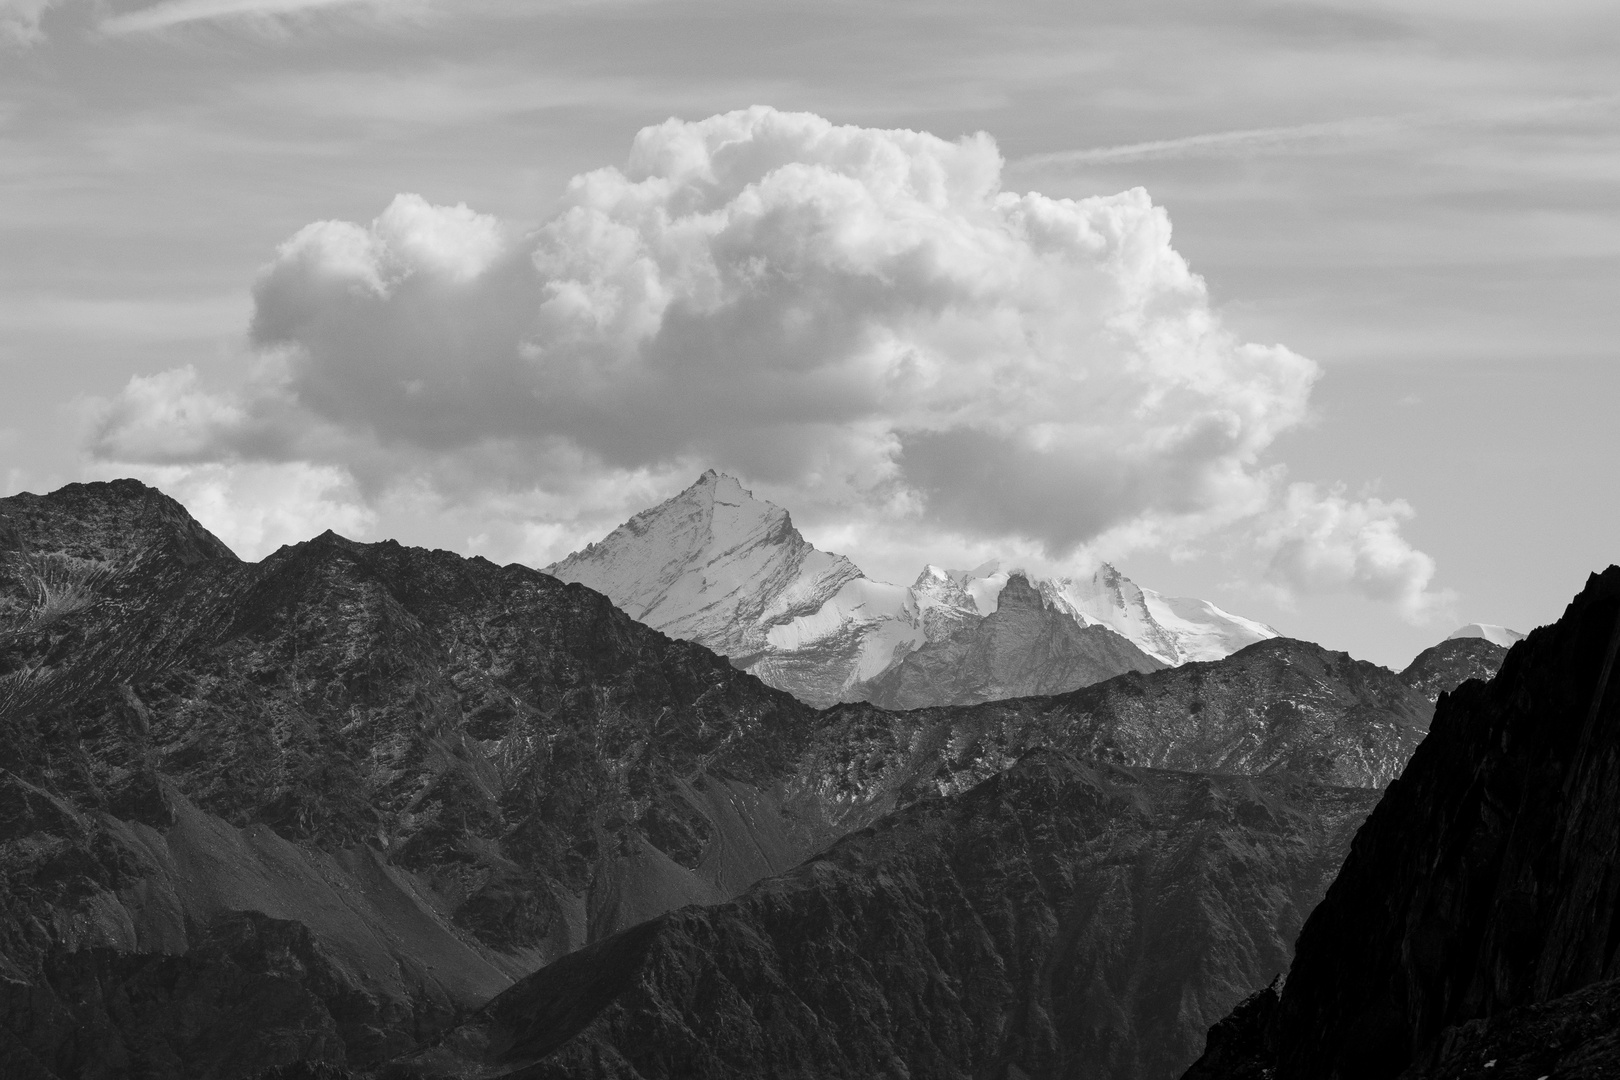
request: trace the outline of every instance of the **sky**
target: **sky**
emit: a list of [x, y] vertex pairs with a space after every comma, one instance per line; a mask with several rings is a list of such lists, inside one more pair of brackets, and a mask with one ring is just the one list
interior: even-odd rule
[[131, 474], [166, 489], [247, 558], [328, 529], [544, 566], [717, 467], [789, 510], [806, 537], [884, 579], [911, 581], [925, 561], [965, 567], [995, 556], [1050, 572], [1082, 572], [1103, 558], [1160, 592], [1201, 596], [1288, 633], [1397, 667], [1467, 620], [1527, 629], [1556, 618], [1588, 573], [1615, 561], [1620, 514], [1608, 468], [1620, 452], [1620, 9], [1611, 3], [739, 3], [471, 0], [0, 0], [0, 495]]

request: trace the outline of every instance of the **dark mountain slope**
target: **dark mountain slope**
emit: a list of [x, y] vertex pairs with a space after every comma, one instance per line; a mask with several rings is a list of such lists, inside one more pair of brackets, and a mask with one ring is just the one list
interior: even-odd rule
[[[1620, 567], [1593, 576], [1557, 624], [1539, 629], [1512, 649], [1492, 683], [1469, 682], [1440, 700], [1431, 733], [1357, 836], [1346, 865], [1304, 928], [1281, 1002], [1255, 1011], [1245, 1033], [1236, 1030], [1223, 1056], [1275, 1067], [1278, 1078], [1450, 1076], [1487, 1067], [1474, 1053], [1484, 1044], [1518, 1049], [1513, 1074], [1527, 1073], [1535, 1031], [1558, 1036], [1545, 1050], [1590, 1068], [1620, 1069], [1611, 1030], [1599, 1034], [1588, 1007], [1613, 1008], [1610, 981], [1620, 977], [1620, 688], [1613, 676], [1620, 643]], [[1189, 1076], [1247, 1075], [1207, 1063]]]
[[885, 709], [907, 709], [940, 704], [964, 704], [1064, 692], [1129, 671], [1145, 673], [1164, 669], [1165, 665], [1113, 630], [1100, 626], [1082, 627], [1072, 617], [1052, 608], [1021, 572], [1012, 574], [999, 596], [997, 611], [980, 620], [962, 621], [948, 636], [926, 643], [862, 688], [867, 700]]
[[[187, 1061], [190, 1076], [213, 1072], [171, 1043], [209, 1008], [223, 971], [292, 996], [279, 1051], [366, 1062], [397, 1051], [549, 958], [682, 902], [722, 900], [762, 875], [788, 868], [825, 840], [796, 833], [752, 787], [780, 775], [811, 734], [816, 714], [694, 645], [672, 641], [624, 617], [601, 596], [530, 570], [384, 544], [360, 546], [330, 535], [242, 565], [159, 493], [125, 482], [4, 500], [3, 595], [15, 600], [0, 629], [0, 866], [5, 870], [0, 965], [18, 989], [0, 1004], [0, 1020], [43, 1066], [73, 1076], [163, 1067], [166, 1053]], [[304, 959], [285, 963], [241, 942], [249, 912]], [[119, 1004], [138, 985], [146, 1006]], [[55, 591], [55, 566], [72, 588]], [[221, 1038], [234, 1053], [251, 1040]]]
[[836, 844], [829, 852], [723, 906], [672, 913], [560, 961], [516, 985], [435, 1046], [389, 1066], [388, 1077], [512, 1076], [625, 1078], [926, 1077], [1169, 1077], [1196, 1054], [1207, 1022], [1224, 1012], [1245, 984], [1284, 965], [1292, 935], [1338, 864], [1349, 837], [1377, 793], [1315, 786], [1284, 777], [1251, 780], [1097, 766], [1060, 754], [1036, 755], [958, 797], [926, 800]]

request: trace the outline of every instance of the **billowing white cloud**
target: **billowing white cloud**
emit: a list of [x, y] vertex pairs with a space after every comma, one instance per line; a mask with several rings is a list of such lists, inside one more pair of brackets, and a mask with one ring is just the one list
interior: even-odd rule
[[1347, 591], [1394, 605], [1410, 622], [1420, 623], [1446, 611], [1456, 598], [1450, 593], [1430, 590], [1436, 567], [1433, 558], [1414, 548], [1400, 533], [1401, 523], [1414, 516], [1413, 508], [1401, 498], [1388, 501], [1373, 497], [1352, 501], [1339, 488], [1324, 493], [1311, 483], [1290, 484], [1280, 505], [1260, 519], [1259, 547], [1270, 556], [1269, 580], [1286, 594], [1297, 592]]
[[[402, 194], [373, 223], [316, 222], [285, 242], [256, 285], [252, 339], [269, 365], [245, 392], [207, 404], [186, 372], [136, 380], [106, 411], [92, 445], [100, 458], [213, 467], [236, 461], [294, 461], [344, 470], [373, 507], [405, 490], [449, 504], [546, 508], [525, 534], [569, 543], [585, 524], [563, 493], [677, 487], [707, 464], [735, 472], [797, 511], [852, 524], [850, 535], [931, 534], [1065, 558], [1103, 538], [1136, 543], [1200, 534], [1261, 512], [1276, 498], [1277, 472], [1258, 460], [1277, 435], [1303, 420], [1317, 367], [1283, 347], [1243, 343], [1220, 323], [1201, 280], [1172, 247], [1169, 217], [1140, 190], [1076, 201], [1001, 190], [1002, 160], [993, 141], [833, 125], [817, 116], [754, 108], [691, 123], [672, 120], [639, 133], [627, 164], [575, 177], [554, 217], [525, 235], [464, 206], [442, 207]], [[592, 521], [618, 500], [586, 495]]]

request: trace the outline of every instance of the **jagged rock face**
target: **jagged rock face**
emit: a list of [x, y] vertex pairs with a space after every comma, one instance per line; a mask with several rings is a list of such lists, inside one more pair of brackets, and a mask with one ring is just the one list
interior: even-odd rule
[[1481, 637], [1453, 637], [1423, 651], [1400, 673], [1401, 679], [1432, 702], [1436, 702], [1441, 693], [1450, 692], [1469, 679], [1489, 680], [1495, 676], [1508, 652], [1506, 647]]
[[[916, 704], [967, 704], [1000, 685], [1007, 695], [1062, 690], [1143, 667], [1140, 651], [1165, 664], [1217, 659], [1259, 640], [1277, 636], [1273, 629], [1196, 599], [1170, 598], [1140, 587], [1106, 564], [1089, 579], [1040, 579], [990, 563], [970, 571], [950, 571], [929, 565], [910, 588], [870, 580], [846, 558], [817, 551], [793, 528], [785, 510], [752, 498], [735, 479], [709, 471], [685, 492], [633, 518], [603, 540], [547, 568], [547, 573], [600, 590], [631, 615], [671, 635], [695, 641], [732, 658], [738, 666], [818, 707], [877, 696]], [[1079, 628], [1106, 628], [1106, 633], [1077, 635], [1051, 620], [1048, 634], [1022, 634], [1031, 656], [988, 659], [1009, 636], [1002, 629], [968, 645], [976, 625], [997, 611], [1002, 591], [1014, 576], [1039, 592], [1046, 610], [1068, 617]], [[945, 671], [952, 657], [966, 648], [982, 656], [980, 677], [955, 680], [961, 696], [924, 688], [926, 671]], [[911, 672], [881, 681], [912, 655], [912, 651], [954, 640], [913, 664]], [[1108, 641], [1107, 632], [1121, 635], [1131, 647]]]
[[1360, 831], [1344, 868], [1304, 928], [1281, 1000], [1255, 1041], [1281, 1080], [1487, 1074], [1471, 1052], [1474, 1037], [1493, 1029], [1506, 1045], [1524, 1031], [1562, 1030], [1573, 1042], [1551, 1048], [1574, 1061], [1588, 1052], [1616, 1066], [1611, 1028], [1603, 1032], [1608, 1048], [1591, 1041], [1575, 1003], [1584, 989], [1620, 976], [1613, 928], [1620, 924], [1620, 868], [1614, 839], [1620, 829], [1620, 687], [1613, 677], [1620, 644], [1620, 566], [1593, 576], [1557, 624], [1537, 630], [1511, 650], [1493, 682], [1468, 682], [1440, 700], [1430, 734]]
[[1175, 1076], [1199, 1050], [1205, 1025], [1228, 1009], [1247, 984], [1281, 969], [1295, 928], [1323, 890], [1375, 792], [1318, 787], [1287, 778], [1252, 780], [1102, 767], [1052, 754], [1035, 756], [962, 795], [925, 801], [837, 844], [828, 853], [724, 906], [675, 912], [574, 955], [522, 981], [432, 1048], [390, 1065], [390, 1078], [508, 1074], [536, 1078], [726, 1078], [924, 1076], [932, 1078], [1031, 1077], [1157, 1078]]
[[[152, 1016], [197, 1017], [218, 985], [198, 968], [67, 962], [80, 952], [205, 957], [233, 912], [252, 911], [307, 937], [308, 962], [242, 975], [269, 978], [277, 994], [309, 997], [327, 1017], [282, 1034], [287, 1055], [303, 1044], [360, 1063], [394, 1054], [537, 964], [683, 902], [723, 900], [762, 875], [786, 869], [829, 838], [797, 832], [758, 791], [784, 773], [812, 732], [815, 713], [691, 643], [672, 641], [623, 615], [602, 596], [529, 569], [384, 544], [358, 545], [330, 535], [242, 565], [160, 494], [127, 482], [0, 501], [6, 523], [5, 595], [34, 598], [0, 625], [0, 854], [5, 889], [0, 968], [29, 987], [0, 1023], [59, 1075], [82, 1075], [77, 1030], [101, 1030], [94, 1057], [162, 1071], [175, 1029], [146, 1030]], [[100, 567], [76, 576], [73, 603], [52, 605], [48, 557], [61, 553]], [[168, 999], [129, 1009], [117, 1003], [131, 978]]]
[[1059, 693], [1100, 682], [1124, 671], [1151, 672], [1166, 666], [1118, 634], [1103, 626], [1083, 626], [1047, 602], [1022, 574], [1013, 574], [1000, 593], [997, 611], [982, 619], [962, 622], [909, 654], [865, 686], [864, 694], [872, 703], [891, 710], [962, 704]]

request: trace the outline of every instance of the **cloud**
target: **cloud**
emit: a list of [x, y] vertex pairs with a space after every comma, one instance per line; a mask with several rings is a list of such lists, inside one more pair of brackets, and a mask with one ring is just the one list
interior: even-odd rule
[[283, 16], [301, 14], [324, 8], [367, 6], [375, 7], [386, 6], [391, 0], [164, 0], [159, 3], [104, 20], [99, 26], [103, 32], [113, 35], [155, 31], [189, 23], [230, 18]]
[[1412, 119], [1404, 117], [1353, 117], [1332, 121], [1209, 132], [1174, 138], [1027, 155], [1009, 164], [1015, 168], [1026, 168], [1101, 163], [1120, 163], [1160, 159], [1220, 155], [1236, 155], [1288, 148], [1304, 144], [1341, 142], [1385, 134], [1410, 125]]
[[1534, 123], [1575, 113], [1613, 108], [1620, 96], [1612, 93], [1518, 101], [1509, 106], [1472, 105], [1468, 108], [1351, 117], [1298, 124], [1213, 131], [1172, 138], [1031, 154], [1008, 163], [1011, 170], [1029, 171], [1055, 167], [1127, 163], [1186, 158], [1243, 156], [1257, 154], [1347, 148], [1353, 145], [1404, 135], [1428, 134], [1447, 129], [1487, 128], [1499, 125]]
[[472, 210], [401, 194], [372, 223], [314, 222], [285, 242], [257, 281], [251, 335], [264, 365], [244, 389], [210, 396], [186, 370], [138, 379], [103, 410], [90, 447], [100, 460], [205, 468], [292, 462], [340, 470], [372, 508], [410, 491], [419, 505], [474, 506], [527, 536], [506, 544], [570, 544], [626, 500], [668, 494], [706, 465], [734, 471], [792, 509], [867, 537], [930, 536], [1065, 559], [1101, 542], [1151, 544], [1208, 533], [1266, 510], [1278, 497], [1278, 471], [1259, 460], [1278, 435], [1304, 420], [1317, 366], [1284, 347], [1241, 342], [1221, 322], [1200, 279], [1172, 247], [1169, 217], [1140, 189], [1077, 201], [1002, 190], [1002, 156], [986, 134], [948, 141], [924, 133], [837, 126], [817, 116], [754, 108], [691, 123], [673, 120], [640, 131], [625, 165], [576, 176], [553, 217], [526, 233]]
[[1449, 592], [1430, 590], [1436, 567], [1433, 558], [1414, 548], [1400, 533], [1401, 524], [1415, 515], [1406, 500], [1348, 499], [1340, 488], [1324, 493], [1311, 483], [1290, 484], [1281, 505], [1260, 520], [1258, 547], [1269, 556], [1269, 580], [1286, 598], [1296, 593], [1351, 592], [1375, 601], [1392, 604], [1409, 622], [1422, 623], [1441, 615], [1448, 615], [1456, 597]]
[[182, 502], [192, 514], [237, 553], [255, 559], [283, 545], [301, 542], [328, 529], [350, 536], [365, 535], [375, 523], [376, 513], [366, 503], [347, 473], [339, 467], [301, 462], [208, 463], [199, 465], [132, 465], [106, 460], [91, 470], [91, 478], [109, 479], [136, 474]]
[[0, 46], [26, 46], [39, 41], [43, 35], [39, 25], [43, 14], [56, 0], [0, 0]]

